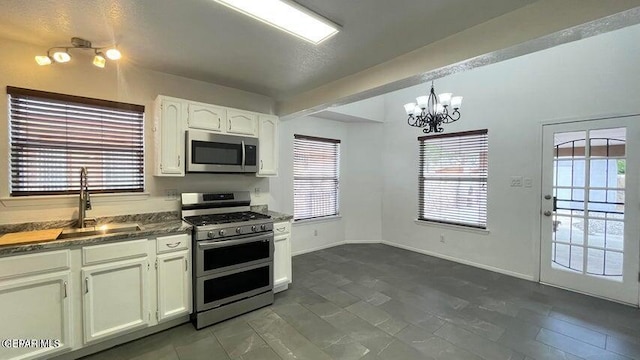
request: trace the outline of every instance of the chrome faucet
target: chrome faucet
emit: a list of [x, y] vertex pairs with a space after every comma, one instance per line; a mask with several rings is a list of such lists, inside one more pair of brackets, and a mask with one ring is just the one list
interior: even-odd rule
[[81, 228], [85, 228], [85, 221], [90, 219], [86, 219], [86, 210], [92, 210], [91, 204], [90, 197], [88, 189], [88, 172], [86, 167], [82, 167], [80, 173], [80, 187], [79, 198], [78, 223], [77, 227]]

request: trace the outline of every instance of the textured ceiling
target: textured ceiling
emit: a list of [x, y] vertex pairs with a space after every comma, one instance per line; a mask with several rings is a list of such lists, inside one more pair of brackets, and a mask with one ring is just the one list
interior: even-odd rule
[[233, 11], [210, 0], [27, 0], [3, 0], [0, 4], [0, 37], [41, 45], [45, 51], [50, 46], [68, 44], [72, 35], [85, 38], [100, 46], [116, 43], [130, 62], [145, 68], [233, 87], [282, 99], [358, 72], [465, 29], [534, 2], [535, 0], [317, 0], [297, 0], [303, 5], [342, 25], [341, 32], [318, 46], [313, 45]]

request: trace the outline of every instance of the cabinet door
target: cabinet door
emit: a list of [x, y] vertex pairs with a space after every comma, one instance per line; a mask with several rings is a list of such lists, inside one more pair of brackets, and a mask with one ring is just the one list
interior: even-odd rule
[[35, 347], [27, 347], [23, 345], [19, 347], [0, 347], [0, 359], [23, 359], [39, 357], [49, 357], [53, 354], [71, 347], [71, 321], [70, 313], [71, 305], [70, 272], [67, 272], [28, 277], [12, 281], [6, 281], [0, 282], [0, 318], [2, 322], [0, 329], [0, 339], [33, 339], [51, 341], [47, 343], [42, 343]]
[[104, 264], [83, 268], [82, 272], [83, 300], [83, 312], [84, 338], [86, 343], [147, 326], [150, 321], [150, 313], [148, 309], [149, 297], [148, 275], [149, 267], [147, 257]]
[[182, 315], [190, 314], [191, 310], [191, 275], [189, 259], [189, 250], [182, 251], [163, 254], [157, 256], [158, 310], [158, 320], [160, 321]]
[[258, 176], [276, 176], [278, 171], [278, 134], [277, 130], [278, 126], [278, 116], [259, 115], [259, 163]]
[[287, 289], [288, 285], [291, 281], [291, 263], [290, 240], [290, 234], [287, 234], [274, 237], [274, 292], [279, 292]]
[[257, 135], [257, 116], [252, 113], [239, 110], [231, 109], [227, 109], [227, 127], [226, 132], [231, 134], [235, 134], [255, 136]]
[[160, 129], [155, 129], [160, 132], [160, 146], [159, 175], [164, 176], [184, 176], [185, 172], [184, 160], [185, 146], [185, 132], [186, 104], [178, 99], [162, 99], [160, 109], [160, 119], [159, 123]]
[[224, 126], [226, 122], [226, 109], [224, 108], [211, 105], [196, 103], [189, 103], [188, 108], [188, 127], [191, 128], [202, 129], [212, 131], [220, 132], [224, 131]]

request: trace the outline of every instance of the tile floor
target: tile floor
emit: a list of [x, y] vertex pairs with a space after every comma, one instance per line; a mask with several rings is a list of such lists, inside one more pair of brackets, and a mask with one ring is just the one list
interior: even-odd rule
[[294, 282], [288, 291], [278, 294], [273, 305], [199, 331], [187, 324], [90, 356], [85, 359], [181, 359], [364, 359], [481, 359], [490, 360], [515, 359], [640, 359], [640, 310], [471, 267], [383, 245], [368, 244], [364, 245], [345, 245], [294, 257], [293, 262]]

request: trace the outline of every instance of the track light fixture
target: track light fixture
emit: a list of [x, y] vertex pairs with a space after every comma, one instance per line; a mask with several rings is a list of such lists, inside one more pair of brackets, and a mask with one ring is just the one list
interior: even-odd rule
[[37, 64], [43, 66], [52, 64], [52, 62], [63, 63], [71, 61], [71, 55], [68, 51], [74, 49], [93, 50], [95, 54], [93, 61], [93, 64], [97, 67], [104, 68], [106, 64], [106, 58], [113, 60], [119, 60], [122, 56], [119, 50], [114, 47], [107, 47], [103, 48], [93, 47], [90, 41], [77, 37], [73, 37], [71, 40], [71, 46], [58, 46], [49, 48], [46, 55], [39, 55], [34, 57]]

